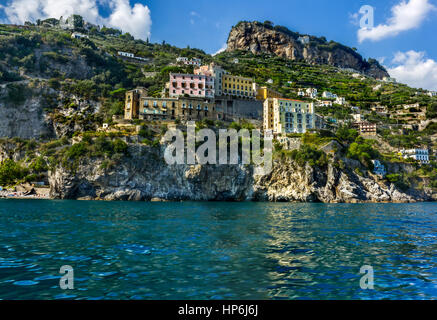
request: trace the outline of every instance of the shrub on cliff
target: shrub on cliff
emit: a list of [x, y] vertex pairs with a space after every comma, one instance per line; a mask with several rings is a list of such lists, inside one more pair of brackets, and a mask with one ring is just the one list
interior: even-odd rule
[[9, 185], [11, 185], [15, 183], [19, 180], [24, 178], [27, 175], [28, 171], [26, 168], [24, 168], [18, 163], [11, 159], [7, 159], [0, 163], [0, 185], [4, 186]]
[[346, 126], [342, 126], [337, 130], [336, 134], [337, 138], [341, 141], [348, 143], [354, 142], [357, 139], [359, 135], [357, 131]]
[[326, 166], [328, 162], [328, 158], [326, 154], [322, 151], [320, 151], [313, 147], [309, 145], [303, 144], [299, 150], [293, 150], [290, 154], [290, 156], [298, 165], [303, 167], [307, 162], [311, 166], [316, 166], [321, 167]]
[[346, 156], [352, 159], [358, 160], [365, 166], [369, 169], [373, 171], [373, 166], [372, 159], [377, 159], [380, 157], [379, 152], [375, 149], [366, 141], [360, 137], [355, 140], [355, 142], [350, 145]]

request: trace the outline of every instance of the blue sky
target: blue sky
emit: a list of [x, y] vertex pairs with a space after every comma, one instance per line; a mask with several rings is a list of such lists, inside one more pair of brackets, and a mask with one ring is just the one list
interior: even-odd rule
[[[130, 32], [137, 37], [145, 38], [150, 37], [152, 42], [166, 42], [179, 47], [191, 46], [202, 49], [208, 53], [215, 53], [225, 45], [230, 28], [241, 20], [271, 21], [278, 25], [283, 25], [294, 31], [325, 37], [355, 48], [366, 58], [370, 57], [381, 59], [390, 72], [402, 81], [414, 86], [437, 90], [437, 48], [435, 31], [437, 30], [437, 0], [308, 0], [304, 1], [290, 0], [223, 0], [219, 1], [207, 0], [186, 1], [170, 0], [58, 0], [55, 7], [51, 0], [0, 0], [0, 19], [4, 22], [19, 22], [26, 19], [34, 20], [38, 17], [55, 16], [75, 12], [83, 15], [92, 22], [114, 26]], [[358, 35], [360, 15], [359, 11], [364, 4], [374, 7], [374, 28]]]
[[226, 41], [230, 28], [241, 20], [255, 20], [262, 21], [269, 20], [279, 25], [283, 25], [294, 31], [320, 36], [324, 36], [329, 40], [334, 40], [357, 48], [365, 57], [379, 57], [390, 56], [395, 51], [407, 51], [413, 49], [417, 51], [427, 51], [428, 55], [437, 59], [437, 44], [430, 40], [434, 38], [437, 27], [437, 14], [430, 15], [419, 29], [407, 31], [399, 36], [376, 42], [366, 41], [360, 44], [357, 38], [357, 32], [360, 27], [351, 23], [351, 15], [358, 12], [363, 5], [372, 5], [375, 9], [375, 24], [384, 23], [391, 14], [390, 8], [401, 1], [393, 0], [379, 1], [323, 0], [309, 0], [305, 1], [289, 0], [229, 0], [215, 1], [207, 0], [187, 1], [169, 0], [165, 1], [159, 0], [143, 1], [151, 9], [152, 25], [152, 41], [160, 41], [165, 40], [169, 43], [182, 47], [188, 45], [202, 49], [209, 53], [213, 53], [220, 49]]

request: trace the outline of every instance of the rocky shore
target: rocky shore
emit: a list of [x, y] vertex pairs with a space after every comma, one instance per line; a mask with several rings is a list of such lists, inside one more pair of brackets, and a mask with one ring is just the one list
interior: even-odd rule
[[58, 199], [115, 200], [132, 201], [179, 201], [183, 200], [202, 201], [250, 201], [295, 202], [352, 203], [363, 203], [368, 202], [383, 203], [387, 202], [404, 203], [436, 200], [436, 195], [413, 189], [401, 191], [396, 186], [372, 175], [362, 176], [357, 174], [351, 169], [341, 169], [331, 163], [324, 168], [312, 167], [308, 165], [301, 167], [289, 160], [275, 161], [272, 172], [263, 176], [256, 176], [252, 165], [179, 165], [169, 166], [164, 162], [161, 151], [145, 146], [137, 145], [129, 150], [130, 155], [109, 169], [102, 165], [103, 161], [98, 159], [84, 159], [73, 172], [60, 166], [49, 173], [50, 197]]
[[48, 190], [47, 188], [47, 192], [36, 193], [30, 195], [23, 192], [10, 191], [6, 191], [4, 190], [0, 191], [0, 199], [48, 199], [52, 199]]

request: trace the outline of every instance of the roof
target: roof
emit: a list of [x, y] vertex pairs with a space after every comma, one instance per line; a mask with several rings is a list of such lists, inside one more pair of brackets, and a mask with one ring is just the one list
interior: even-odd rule
[[299, 100], [292, 99], [282, 98], [275, 98], [273, 99], [284, 100], [298, 102], [305, 103], [309, 103], [311, 102], [307, 102]]

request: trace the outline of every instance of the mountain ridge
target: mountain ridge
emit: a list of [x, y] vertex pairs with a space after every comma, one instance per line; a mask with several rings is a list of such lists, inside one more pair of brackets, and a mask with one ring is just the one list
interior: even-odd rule
[[294, 32], [283, 26], [274, 26], [271, 22], [267, 21], [263, 23], [256, 21], [251, 22], [247, 21], [240, 21], [237, 25], [232, 27], [227, 40], [227, 52], [242, 50], [243, 51], [249, 51], [255, 54], [267, 53], [292, 60], [303, 60], [311, 64], [329, 65], [341, 68], [349, 69], [353, 69], [378, 79], [390, 76], [386, 69], [376, 60], [371, 58], [366, 60], [358, 53], [354, 49], [333, 41], [328, 42], [325, 37], [317, 37]]

